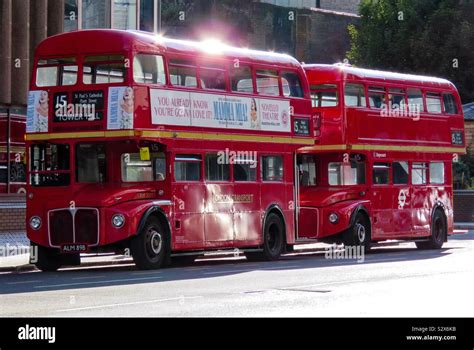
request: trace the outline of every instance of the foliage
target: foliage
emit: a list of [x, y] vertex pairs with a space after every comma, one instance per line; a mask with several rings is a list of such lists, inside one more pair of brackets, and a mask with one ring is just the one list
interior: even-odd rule
[[429, 75], [447, 78], [453, 82], [459, 90], [464, 104], [474, 100], [474, 0], [363, 0], [360, 6], [361, 22], [356, 26], [350, 25], [348, 29], [351, 40], [351, 48], [347, 55], [350, 61], [359, 66], [417, 74]]

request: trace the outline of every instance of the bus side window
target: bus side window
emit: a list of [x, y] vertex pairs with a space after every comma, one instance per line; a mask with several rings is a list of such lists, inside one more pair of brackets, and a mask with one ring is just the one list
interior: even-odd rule
[[384, 87], [374, 86], [369, 86], [368, 91], [369, 102], [370, 108], [383, 109], [386, 104], [386, 92]]
[[283, 93], [285, 97], [302, 97], [304, 96], [299, 75], [295, 72], [281, 72], [282, 81]]
[[444, 107], [445, 113], [450, 114], [458, 114], [458, 107], [454, 95], [449, 93], [444, 93], [443, 96]]
[[366, 107], [366, 103], [365, 92], [364, 86], [361, 84], [346, 84], [345, 87], [344, 91], [344, 95], [345, 105], [348, 107]]
[[376, 185], [384, 185], [389, 184], [390, 180], [390, 164], [388, 163], [374, 163], [373, 168], [373, 184]]
[[257, 70], [256, 74], [257, 90], [258, 94], [273, 96], [280, 96], [279, 83], [279, 78], [278, 74], [276, 70]]
[[252, 94], [254, 91], [253, 86], [252, 71], [251, 67], [246, 65], [239, 65], [237, 68], [232, 65], [229, 72], [231, 87], [232, 92], [248, 93]]
[[197, 70], [196, 65], [193, 61], [189, 60], [177, 59], [171, 59], [169, 65], [169, 70], [171, 85], [186, 87], [190, 87], [197, 88]]
[[206, 180], [211, 181], [230, 181], [230, 167], [228, 163], [223, 163], [219, 162], [219, 155], [215, 154], [206, 154]]
[[272, 181], [279, 182], [283, 181], [283, 158], [280, 156], [262, 156], [262, 160], [261, 164], [262, 170], [262, 181]]
[[202, 159], [201, 155], [185, 154], [180, 155], [176, 155], [175, 159], [174, 168], [174, 176], [176, 181], [200, 181], [201, 177], [201, 165]]
[[156, 84], [166, 84], [164, 65], [164, 61], [162, 56], [149, 54], [138, 54], [134, 56], [133, 65], [133, 74], [135, 83]]
[[[323, 84], [319, 85], [311, 85], [311, 91], [312, 107], [318, 108], [319, 107], [336, 107], [338, 104], [338, 99], [337, 84]], [[365, 103], [365, 96], [364, 101]]]
[[222, 90], [227, 90], [226, 72], [225, 67], [220, 64], [214, 64], [208, 63], [200, 67], [200, 74], [201, 86], [203, 89]]
[[251, 182], [256, 181], [256, 172], [257, 164], [256, 160], [249, 159], [248, 157], [237, 157], [234, 162], [233, 167], [234, 177], [234, 181], [239, 182]]
[[427, 111], [430, 113], [434, 113], [438, 114], [442, 112], [441, 105], [441, 97], [439, 93], [426, 92], [426, 99]]
[[393, 162], [392, 167], [393, 184], [408, 184], [409, 182], [409, 169], [408, 162], [400, 161], [398, 162]]
[[422, 93], [420, 89], [412, 88], [407, 89], [409, 109], [411, 111], [415, 111], [424, 112], [423, 97]]
[[445, 183], [445, 179], [444, 164], [443, 162], [430, 162], [429, 169], [430, 180], [430, 184], [443, 184]]
[[427, 182], [427, 164], [425, 163], [412, 163], [412, 183], [413, 185], [417, 185], [426, 184]]

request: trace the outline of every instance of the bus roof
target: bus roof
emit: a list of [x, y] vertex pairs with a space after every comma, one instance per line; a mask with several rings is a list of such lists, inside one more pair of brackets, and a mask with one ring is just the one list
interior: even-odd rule
[[[373, 82], [387, 82], [410, 85], [427, 87], [446, 88], [452, 90], [456, 89], [453, 83], [445, 79], [419, 75], [406, 74], [360, 68], [355, 67], [343, 64], [335, 64], [331, 65], [327, 64], [304, 64], [303, 67], [307, 73], [310, 83], [314, 80], [321, 81], [361, 80], [365, 80]], [[315, 75], [313, 80], [312, 78], [313, 74]]]
[[59, 34], [46, 39], [39, 44], [36, 50], [36, 55], [42, 57], [58, 55], [96, 54], [101, 53], [131, 51], [138, 51], [168, 53], [187, 53], [197, 55], [217, 57], [219, 56], [237, 58], [245, 61], [269, 63], [300, 67], [300, 63], [290, 55], [229, 46], [222, 43], [211, 41], [199, 42], [166, 38], [149, 32], [106, 29], [95, 29], [93, 30], [82, 30]]

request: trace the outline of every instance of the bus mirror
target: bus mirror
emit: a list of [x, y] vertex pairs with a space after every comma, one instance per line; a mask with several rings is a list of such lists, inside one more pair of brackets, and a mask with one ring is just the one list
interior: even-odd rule
[[150, 159], [150, 154], [149, 147], [140, 147], [140, 160], [143, 161], [149, 161]]

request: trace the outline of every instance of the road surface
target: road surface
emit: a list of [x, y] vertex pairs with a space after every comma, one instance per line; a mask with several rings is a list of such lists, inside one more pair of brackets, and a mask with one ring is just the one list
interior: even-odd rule
[[33, 271], [0, 273], [0, 316], [35, 316], [58, 317], [83, 316], [272, 316], [421, 316], [457, 317], [474, 315], [473, 290], [474, 230], [466, 234], [454, 236], [440, 251], [421, 251], [416, 249], [414, 243], [405, 243], [389, 247], [377, 247], [360, 263], [352, 259], [327, 259], [323, 250], [288, 255], [275, 262], [248, 262], [243, 258], [220, 258], [198, 261], [190, 265], [153, 271], [139, 271], [131, 263], [63, 269], [52, 274]]

